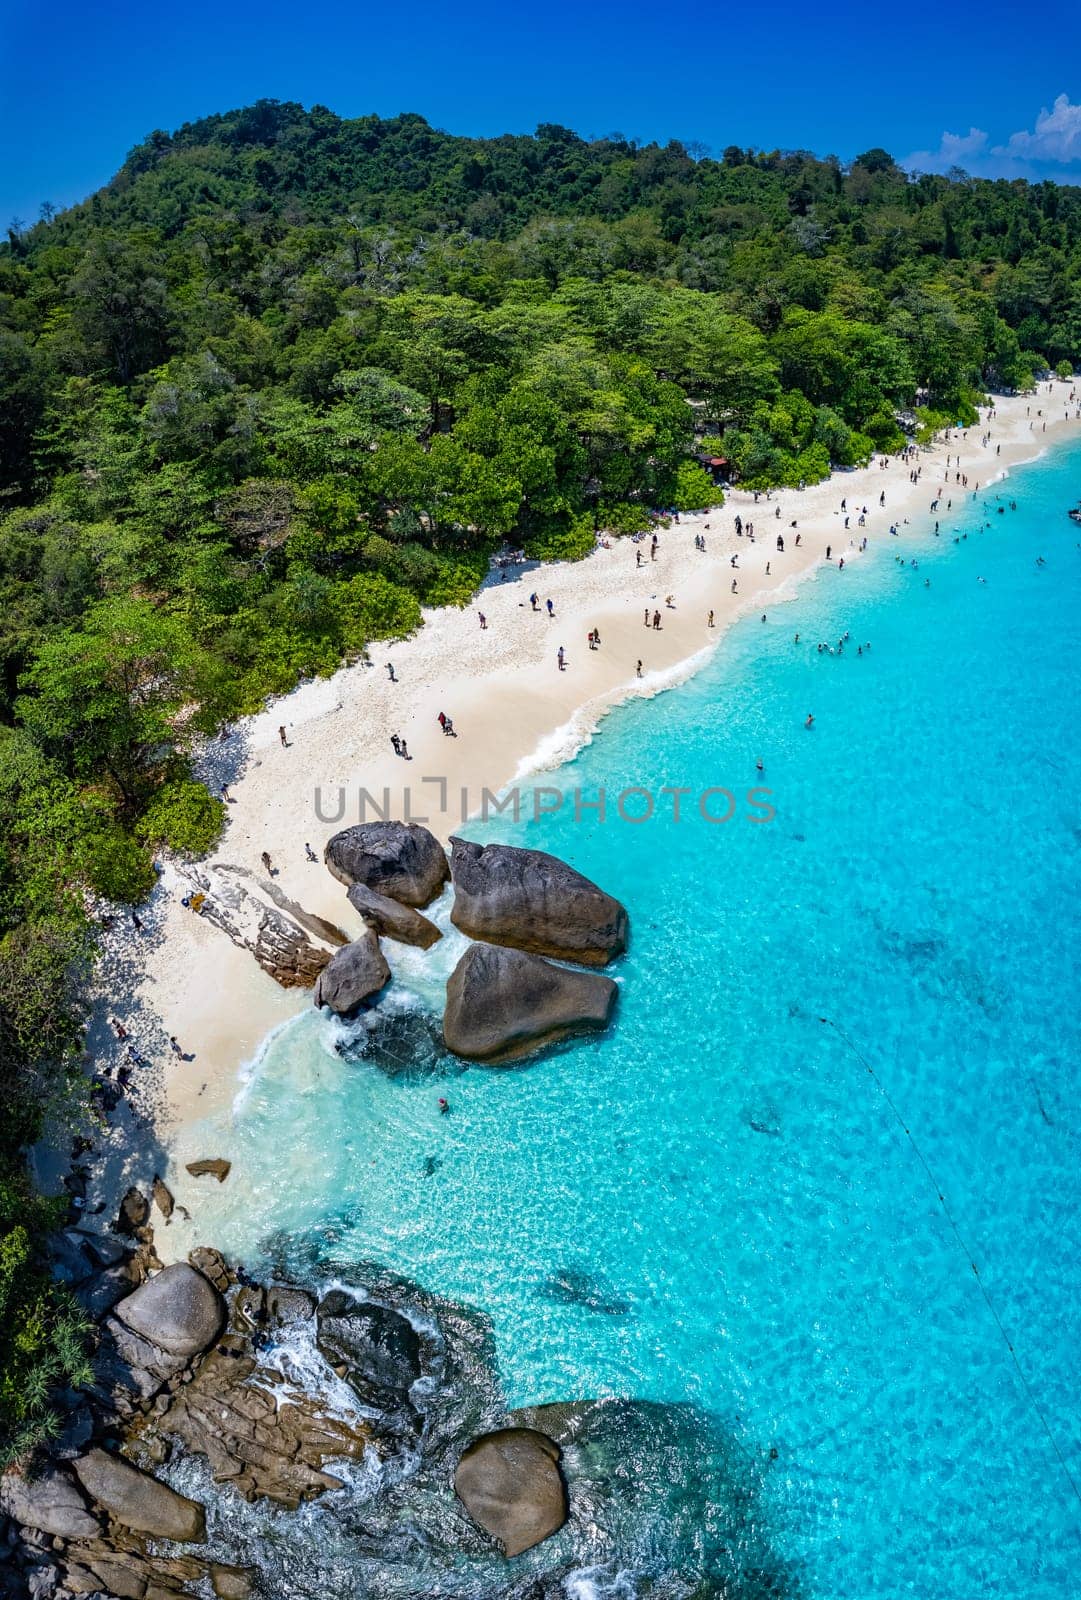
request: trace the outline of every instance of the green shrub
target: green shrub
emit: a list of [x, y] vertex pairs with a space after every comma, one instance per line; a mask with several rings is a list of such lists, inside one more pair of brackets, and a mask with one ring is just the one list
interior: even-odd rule
[[80, 1387], [93, 1381], [88, 1359], [89, 1322], [74, 1301], [53, 1281], [42, 1258], [41, 1241], [48, 1231], [62, 1223], [63, 1203], [48, 1201], [33, 1193], [20, 1168], [14, 1166], [0, 1176], [0, 1469], [26, 1456], [58, 1431], [60, 1418], [52, 1397], [59, 1387]]
[[184, 777], [163, 784], [137, 824], [137, 835], [152, 845], [165, 846], [183, 855], [196, 857], [206, 855], [219, 838], [224, 821], [225, 807], [221, 800], [211, 795], [205, 785], [191, 778]]
[[524, 549], [527, 556], [535, 560], [579, 560], [592, 552], [596, 545], [595, 533], [592, 518], [586, 514], [574, 517], [553, 518], [545, 530], [534, 533], [524, 541]]
[[676, 509], [683, 513], [723, 506], [724, 492], [716, 485], [708, 472], [696, 462], [685, 460], [680, 463], [677, 469], [674, 502]]
[[641, 503], [625, 502], [619, 502], [599, 507], [596, 516], [597, 530], [620, 536], [626, 536], [648, 531], [652, 524], [652, 515], [648, 507]]
[[363, 650], [370, 641], [399, 639], [409, 636], [421, 625], [420, 605], [415, 595], [381, 575], [363, 573], [335, 586], [332, 601], [343, 652], [355, 654]]
[[879, 452], [892, 455], [904, 449], [907, 443], [906, 437], [892, 412], [885, 410], [875, 413], [863, 426], [863, 432]]
[[92, 888], [108, 900], [135, 905], [144, 898], [155, 882], [155, 874], [144, 847], [116, 824], [102, 829], [86, 840], [83, 851], [87, 876]]
[[425, 584], [422, 594], [423, 603], [433, 607], [444, 606], [465, 607], [473, 600], [489, 569], [489, 560], [486, 551], [472, 551], [453, 556], [438, 555], [435, 572]]

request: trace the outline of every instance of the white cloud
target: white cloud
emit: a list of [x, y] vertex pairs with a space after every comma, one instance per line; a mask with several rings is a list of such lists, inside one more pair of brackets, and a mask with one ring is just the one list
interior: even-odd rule
[[1013, 133], [1001, 153], [1023, 160], [1064, 164], [1081, 160], [1081, 104], [1071, 104], [1068, 94], [1059, 94], [1051, 110], [1042, 109], [1037, 119], [1034, 132], [1021, 131]]
[[987, 151], [989, 137], [986, 132], [973, 127], [966, 136], [947, 132], [943, 133], [939, 148], [935, 151], [917, 151], [905, 159], [904, 165], [913, 170], [929, 172], [946, 172], [955, 167], [967, 167]]
[[964, 136], [945, 131], [937, 149], [914, 152], [901, 163], [909, 170], [944, 173], [958, 166], [975, 175], [998, 177], [1037, 177], [1051, 168], [1066, 168], [1081, 163], [1081, 104], [1073, 104], [1067, 94], [1060, 94], [1050, 110], [1042, 108], [1033, 129], [1014, 132], [1003, 144], [991, 144], [988, 133], [973, 127]]

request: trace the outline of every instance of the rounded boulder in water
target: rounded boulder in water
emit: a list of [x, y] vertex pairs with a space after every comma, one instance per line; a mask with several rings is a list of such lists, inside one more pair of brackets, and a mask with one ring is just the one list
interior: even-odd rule
[[450, 920], [470, 938], [512, 947], [534, 954], [596, 966], [606, 965], [626, 950], [629, 918], [623, 905], [570, 865], [547, 852], [497, 844], [485, 846], [457, 837], [451, 838], [451, 871], [455, 894]]
[[473, 1520], [496, 1540], [508, 1558], [531, 1548], [558, 1531], [566, 1521], [568, 1510], [566, 1489], [559, 1466], [561, 1448], [545, 1434], [530, 1428], [505, 1428], [480, 1436], [462, 1453], [454, 1480], [455, 1490]]

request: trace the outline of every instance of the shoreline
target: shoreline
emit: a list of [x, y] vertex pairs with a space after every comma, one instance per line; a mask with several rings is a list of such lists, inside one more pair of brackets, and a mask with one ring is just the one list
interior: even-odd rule
[[[766, 604], [789, 603], [825, 564], [826, 549], [850, 562], [865, 534], [871, 555], [891, 526], [926, 521], [947, 460], [958, 452], [971, 483], [956, 490], [966, 500], [1063, 439], [1081, 435], [1081, 424], [1060, 414], [1035, 436], [1025, 409], [1055, 408], [1072, 386], [1058, 380], [1053, 392], [998, 401], [989, 448], [979, 443], [988, 419], [919, 450], [920, 482], [910, 484], [911, 463], [897, 459], [835, 474], [820, 484], [755, 499], [750, 491], [728, 490], [724, 507], [688, 515], [659, 534], [657, 560], [649, 561], [650, 540], [621, 539], [576, 563], [528, 564], [502, 580], [494, 573], [467, 609], [425, 612], [425, 626], [408, 640], [374, 648], [373, 664], [344, 667], [330, 678], [306, 682], [201, 751], [195, 767], [213, 788], [227, 782], [234, 801], [221, 842], [210, 859], [261, 873], [259, 853], [269, 851], [285, 894], [353, 934], [360, 921], [320, 859], [327, 837], [353, 822], [361, 786], [401, 817], [405, 784], [419, 793], [411, 812], [443, 840], [462, 823], [457, 795], [465, 784], [474, 801], [562, 763], [587, 743], [609, 710], [635, 696], [650, 698], [696, 675], [732, 624]], [[103, 1137], [88, 1197], [113, 1197], [130, 1183], [147, 1184], [160, 1173], [186, 1202], [197, 1198], [197, 1184], [172, 1168], [169, 1149], [178, 1131], [229, 1101], [269, 1035], [312, 1005], [308, 990], [283, 990], [217, 928], [181, 908], [185, 869], [168, 862], [142, 918], [143, 934], [114, 933], [105, 942], [87, 1051], [99, 1068], [120, 1059], [107, 1018], [118, 1015], [147, 1062]], [[841, 498], [857, 509], [867, 506], [866, 527], [844, 529]], [[319, 821], [316, 788], [324, 816], [333, 818], [340, 785], [353, 801], [340, 820]], [[406, 766], [389, 749], [391, 731], [406, 737], [412, 758]], [[453, 718], [459, 737], [445, 739], [435, 720], [440, 709]], [[756, 528], [754, 542], [733, 531], [737, 513]], [[643, 627], [644, 608], [661, 612], [661, 629]], [[601, 648], [588, 650], [586, 633], [599, 628]], [[185, 1059], [174, 1058], [169, 1035], [178, 1037]], [[542, 610], [533, 614], [527, 597], [535, 587]], [[558, 646], [566, 649], [567, 670], [556, 668]], [[551, 596], [555, 620], [543, 612]]]

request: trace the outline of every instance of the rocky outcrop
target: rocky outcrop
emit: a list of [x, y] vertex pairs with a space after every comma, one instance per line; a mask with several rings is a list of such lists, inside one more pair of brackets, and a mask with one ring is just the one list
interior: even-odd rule
[[616, 999], [616, 984], [605, 976], [566, 969], [524, 952], [478, 943], [468, 947], [448, 981], [443, 1030], [446, 1048], [464, 1059], [495, 1064], [515, 1059], [539, 1046], [571, 1034], [604, 1028], [611, 1018]]
[[311, 987], [330, 958], [333, 949], [347, 943], [347, 935], [323, 919], [312, 916], [282, 894], [273, 883], [259, 881], [243, 869], [226, 865], [185, 868], [190, 885], [192, 910], [216, 926], [238, 947], [251, 951], [260, 967], [284, 987]]
[[370, 1301], [362, 1301], [342, 1291], [332, 1291], [321, 1300], [318, 1310], [318, 1348], [337, 1373], [346, 1379], [365, 1404], [381, 1410], [401, 1411], [410, 1407], [409, 1390], [421, 1375], [421, 1350], [417, 1332], [406, 1316], [392, 1308]]
[[457, 837], [452, 838], [451, 870], [455, 895], [450, 919], [469, 937], [592, 966], [603, 966], [625, 951], [628, 934], [628, 916], [620, 903], [566, 863], [547, 853], [502, 845], [483, 846]]
[[247, 1501], [263, 1496], [290, 1508], [342, 1483], [340, 1478], [322, 1469], [326, 1461], [361, 1458], [370, 1438], [369, 1428], [358, 1416], [352, 1423], [329, 1413], [323, 1399], [290, 1388], [284, 1374], [229, 1337], [225, 1347], [206, 1356], [192, 1380], [178, 1390], [154, 1421], [154, 1429], [206, 1457], [216, 1482], [231, 1484]]
[[325, 849], [324, 858], [329, 871], [345, 885], [363, 884], [384, 896], [410, 907], [426, 907], [441, 890], [449, 875], [446, 854], [434, 835], [421, 825], [387, 821], [366, 823], [348, 828], [332, 836]]
[[480, 1436], [462, 1454], [454, 1479], [454, 1488], [473, 1520], [497, 1542], [505, 1555], [510, 1557], [530, 1549], [559, 1530], [566, 1521], [568, 1509], [566, 1490], [559, 1466], [560, 1447], [544, 1433], [525, 1428], [505, 1428]]
[[93, 1501], [124, 1527], [156, 1537], [181, 1542], [201, 1543], [205, 1536], [205, 1515], [202, 1507], [121, 1458], [96, 1447], [73, 1463], [74, 1472]]
[[168, 1221], [171, 1217], [175, 1207], [174, 1196], [159, 1176], [155, 1175], [152, 1187], [152, 1198], [154, 1205], [156, 1205], [164, 1220]]
[[179, 1262], [168, 1266], [116, 1306], [115, 1318], [131, 1332], [167, 1354], [186, 1361], [205, 1350], [216, 1338], [223, 1324], [224, 1310], [219, 1293], [202, 1274], [186, 1263]]
[[348, 890], [348, 901], [382, 936], [423, 949], [429, 948], [442, 937], [440, 929], [419, 912], [371, 889], [363, 883], [353, 883]]
[[348, 1016], [384, 987], [391, 977], [390, 969], [380, 947], [378, 935], [373, 927], [367, 926], [359, 937], [333, 956], [315, 984], [313, 1003], [317, 1008], [325, 1005], [339, 1015]]
[[185, 1170], [194, 1177], [209, 1176], [215, 1177], [219, 1183], [223, 1183], [231, 1170], [231, 1162], [222, 1158], [202, 1158], [187, 1164]]
[[206, 1593], [204, 1586], [208, 1579], [215, 1594], [228, 1594], [215, 1586], [215, 1570], [228, 1573], [244, 1586], [230, 1592], [240, 1600], [248, 1600], [254, 1590], [243, 1569], [219, 1566], [191, 1556], [173, 1557], [148, 1556], [141, 1549], [127, 1547], [133, 1540], [125, 1539], [123, 1549], [104, 1541], [68, 1547], [62, 1558], [62, 1579], [65, 1590], [76, 1595], [118, 1597], [122, 1600], [170, 1600], [174, 1596], [191, 1596], [193, 1585], [200, 1584], [199, 1593]]
[[48, 1467], [37, 1477], [27, 1477], [14, 1470], [8, 1471], [0, 1480], [0, 1510], [24, 1527], [65, 1539], [91, 1539], [101, 1531], [101, 1522], [89, 1509], [85, 1498], [72, 1476], [64, 1468]]
[[138, 1188], [132, 1187], [127, 1190], [122, 1200], [114, 1227], [116, 1232], [128, 1237], [139, 1237], [149, 1220], [150, 1212], [150, 1202]]

